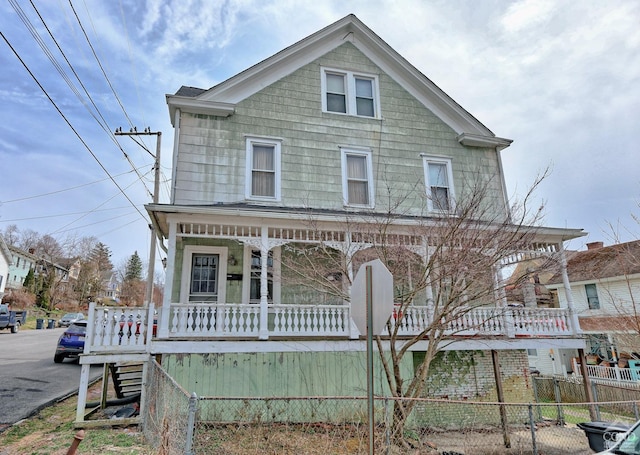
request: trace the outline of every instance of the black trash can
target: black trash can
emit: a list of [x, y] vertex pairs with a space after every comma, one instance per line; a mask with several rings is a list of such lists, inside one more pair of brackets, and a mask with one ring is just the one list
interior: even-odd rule
[[38, 318], [37, 320], [36, 318], [36, 329], [43, 329], [44, 325], [44, 319], [42, 319]]
[[600, 452], [608, 449], [614, 446], [620, 433], [626, 433], [631, 427], [631, 425], [621, 423], [598, 421], [593, 421], [591, 422], [578, 423], [577, 426], [586, 432], [585, 433], [588, 439], [590, 448], [596, 452]]
[[54, 329], [55, 327], [55, 319], [49, 319], [47, 328], [50, 329]]

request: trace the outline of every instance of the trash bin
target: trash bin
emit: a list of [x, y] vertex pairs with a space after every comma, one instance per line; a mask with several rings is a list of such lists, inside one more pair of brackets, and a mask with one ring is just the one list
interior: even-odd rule
[[593, 421], [591, 422], [578, 423], [577, 426], [585, 431], [586, 436], [587, 436], [590, 448], [596, 452], [600, 452], [608, 449], [614, 446], [620, 433], [626, 433], [632, 426], [621, 423], [598, 421]]
[[43, 329], [44, 325], [44, 320], [42, 319], [36, 319], [36, 329]]
[[55, 319], [49, 319], [47, 328], [50, 329], [54, 329], [55, 327]]

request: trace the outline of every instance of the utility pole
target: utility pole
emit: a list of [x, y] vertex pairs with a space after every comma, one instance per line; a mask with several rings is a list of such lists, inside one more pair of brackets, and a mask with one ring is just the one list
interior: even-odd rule
[[[157, 136], [156, 149], [155, 156], [143, 145], [134, 140], [139, 145], [151, 155], [154, 159], [154, 169], [155, 173], [154, 180], [153, 203], [157, 204], [159, 200], [160, 166], [161, 131], [152, 132], [148, 126], [143, 132], [138, 132], [134, 127], [128, 132], [123, 132], [121, 128], [116, 129], [114, 135], [128, 136], [151, 135]], [[149, 259], [145, 298], [147, 305], [151, 304], [153, 300], [153, 294], [156, 248], [156, 231], [152, 223], [150, 224], [151, 236]]]

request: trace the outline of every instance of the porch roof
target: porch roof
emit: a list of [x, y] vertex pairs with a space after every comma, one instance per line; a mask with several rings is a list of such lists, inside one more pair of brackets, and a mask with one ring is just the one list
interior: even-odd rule
[[[192, 225], [201, 225], [203, 233], [207, 224], [211, 222], [210, 217], [233, 217], [233, 223], [237, 225], [253, 227], [267, 225], [278, 227], [293, 227], [302, 229], [307, 228], [310, 221], [327, 225], [338, 223], [354, 223], [354, 219], [361, 223], [374, 222], [387, 216], [387, 214], [371, 212], [351, 212], [347, 211], [286, 207], [278, 207], [240, 203], [227, 204], [197, 205], [149, 204], [145, 206], [158, 232], [166, 239], [169, 235], [169, 219], [173, 216]], [[560, 243], [587, 235], [583, 229], [560, 228], [536, 226], [526, 226], [525, 229], [531, 234], [537, 250], [547, 245], [556, 245]], [[430, 216], [394, 216], [392, 224], [405, 233], [409, 233], [418, 226], [437, 227], [443, 224], [445, 218]], [[491, 223], [487, 223], [485, 227], [490, 227]], [[482, 225], [479, 221], [478, 226]]]

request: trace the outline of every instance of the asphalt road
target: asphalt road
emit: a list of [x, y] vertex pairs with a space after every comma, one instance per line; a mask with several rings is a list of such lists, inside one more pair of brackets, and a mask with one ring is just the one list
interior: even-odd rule
[[[14, 335], [7, 330], [0, 331], [0, 431], [8, 426], [32, 415], [39, 410], [63, 397], [77, 393], [79, 385], [81, 367], [76, 360], [66, 359], [62, 364], [54, 364], [53, 359], [58, 337], [64, 332], [63, 328], [37, 330], [22, 330]], [[91, 371], [91, 378], [101, 377], [102, 366], [94, 366]]]

